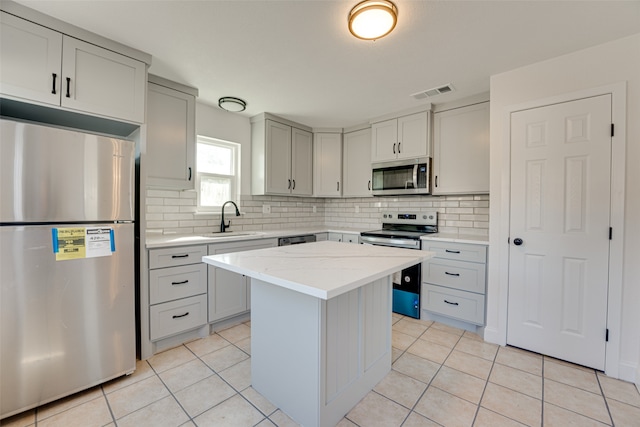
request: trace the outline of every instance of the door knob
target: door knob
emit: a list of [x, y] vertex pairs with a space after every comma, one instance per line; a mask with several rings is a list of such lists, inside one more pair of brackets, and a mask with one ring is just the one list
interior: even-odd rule
[[523, 240], [520, 238], [515, 238], [513, 242], [515, 244], [513, 245], [519, 246], [523, 244]]

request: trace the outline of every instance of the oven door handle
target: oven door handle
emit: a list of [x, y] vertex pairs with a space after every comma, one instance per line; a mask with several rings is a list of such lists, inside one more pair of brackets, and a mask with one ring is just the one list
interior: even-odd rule
[[365, 236], [361, 235], [361, 242], [364, 244], [369, 244], [383, 246], [399, 247], [403, 248], [414, 249], [420, 249], [420, 240], [409, 239], [391, 238], [383, 238], [371, 236]]

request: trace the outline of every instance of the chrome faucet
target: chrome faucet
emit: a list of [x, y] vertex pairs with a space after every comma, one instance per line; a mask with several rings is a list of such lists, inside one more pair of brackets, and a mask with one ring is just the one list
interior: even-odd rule
[[220, 231], [221, 233], [225, 232], [226, 229], [230, 227], [230, 220], [227, 225], [226, 223], [225, 225], [224, 214], [224, 209], [227, 204], [232, 203], [235, 208], [235, 212], [236, 216], [240, 216], [240, 212], [235, 202], [231, 201], [227, 201], [222, 205], [221, 214], [221, 218]]

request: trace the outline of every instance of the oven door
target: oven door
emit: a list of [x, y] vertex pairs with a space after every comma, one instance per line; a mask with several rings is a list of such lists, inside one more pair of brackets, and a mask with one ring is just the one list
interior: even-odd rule
[[417, 264], [401, 271], [393, 275], [393, 312], [419, 319], [420, 317], [421, 264]]

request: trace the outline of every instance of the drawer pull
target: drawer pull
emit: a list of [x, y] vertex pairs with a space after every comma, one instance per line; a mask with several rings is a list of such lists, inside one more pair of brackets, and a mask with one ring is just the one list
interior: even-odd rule
[[448, 253], [460, 254], [460, 251], [446, 249], [445, 251]]
[[173, 315], [172, 317], [173, 319], [185, 317], [185, 316], [189, 315], [189, 312], [187, 312], [181, 315]]
[[186, 284], [190, 281], [188, 280], [183, 280], [185, 281], [177, 282], [171, 282], [172, 285], [179, 285]]
[[458, 306], [459, 304], [457, 302], [453, 302], [447, 301], [445, 298], [444, 302], [451, 305]]
[[172, 259], [181, 258], [185, 258], [189, 257], [189, 254], [184, 254], [182, 255], [172, 255]]
[[461, 275], [458, 273], [454, 273], [446, 272], [445, 270], [445, 274], [451, 276], [459, 277]]

